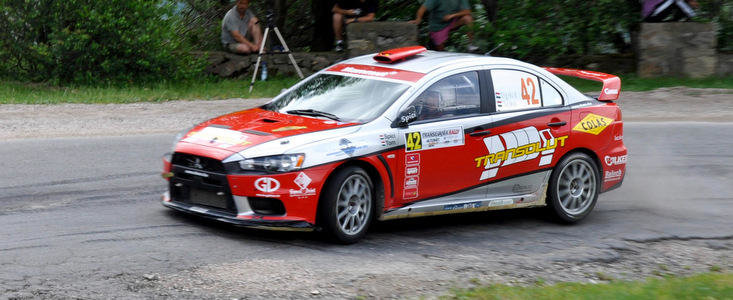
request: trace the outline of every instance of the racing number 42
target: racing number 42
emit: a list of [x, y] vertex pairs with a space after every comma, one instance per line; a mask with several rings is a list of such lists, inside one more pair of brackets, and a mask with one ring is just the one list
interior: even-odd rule
[[[536, 87], [533, 79], [531, 78], [525, 78], [527, 79], [522, 78], [521, 81], [521, 89], [522, 99], [526, 100], [528, 105], [536, 105], [540, 104], [539, 100], [535, 97], [536, 95]], [[528, 90], [531, 84], [531, 98]]]
[[410, 133], [406, 133], [406, 150], [409, 151], [421, 150], [422, 148], [421, 140], [421, 136], [420, 132], [412, 132]]

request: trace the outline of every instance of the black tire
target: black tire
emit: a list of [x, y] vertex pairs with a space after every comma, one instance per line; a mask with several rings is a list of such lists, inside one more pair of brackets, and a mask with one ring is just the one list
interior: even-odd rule
[[325, 233], [339, 243], [350, 244], [357, 242], [364, 237], [373, 219], [375, 207], [375, 197], [373, 184], [368, 174], [361, 168], [354, 166], [349, 166], [334, 173], [326, 185], [319, 202], [319, 222]]
[[595, 205], [598, 197], [601, 186], [601, 179], [598, 167], [592, 158], [583, 153], [573, 153], [563, 158], [556, 166], [553, 171], [549, 181], [547, 203], [548, 209], [557, 220], [567, 223], [574, 223], [583, 219], [591, 212]]

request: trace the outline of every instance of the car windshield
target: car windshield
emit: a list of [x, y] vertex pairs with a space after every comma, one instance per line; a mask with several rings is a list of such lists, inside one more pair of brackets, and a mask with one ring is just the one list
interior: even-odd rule
[[378, 80], [327, 74], [321, 74], [311, 79], [288, 93], [281, 96], [275, 101], [263, 106], [264, 109], [286, 113], [331, 118], [346, 122], [356, 122], [363, 123], [371, 121], [381, 115], [410, 85]]

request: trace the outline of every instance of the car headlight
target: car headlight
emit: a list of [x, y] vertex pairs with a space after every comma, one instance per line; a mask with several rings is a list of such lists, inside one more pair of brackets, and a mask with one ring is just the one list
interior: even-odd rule
[[286, 154], [284, 155], [279, 155], [245, 159], [240, 161], [240, 167], [242, 170], [255, 171], [278, 172], [286, 172], [296, 170], [302, 167], [305, 158], [305, 154]]

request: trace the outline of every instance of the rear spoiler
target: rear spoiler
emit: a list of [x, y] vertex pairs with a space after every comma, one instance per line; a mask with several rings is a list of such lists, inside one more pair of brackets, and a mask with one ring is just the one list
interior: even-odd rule
[[617, 100], [620, 94], [621, 82], [620, 78], [614, 75], [598, 72], [574, 69], [558, 68], [545, 67], [543, 68], [552, 74], [570, 76], [595, 81], [602, 82], [603, 86], [600, 94], [597, 99], [601, 101], [610, 101]]

